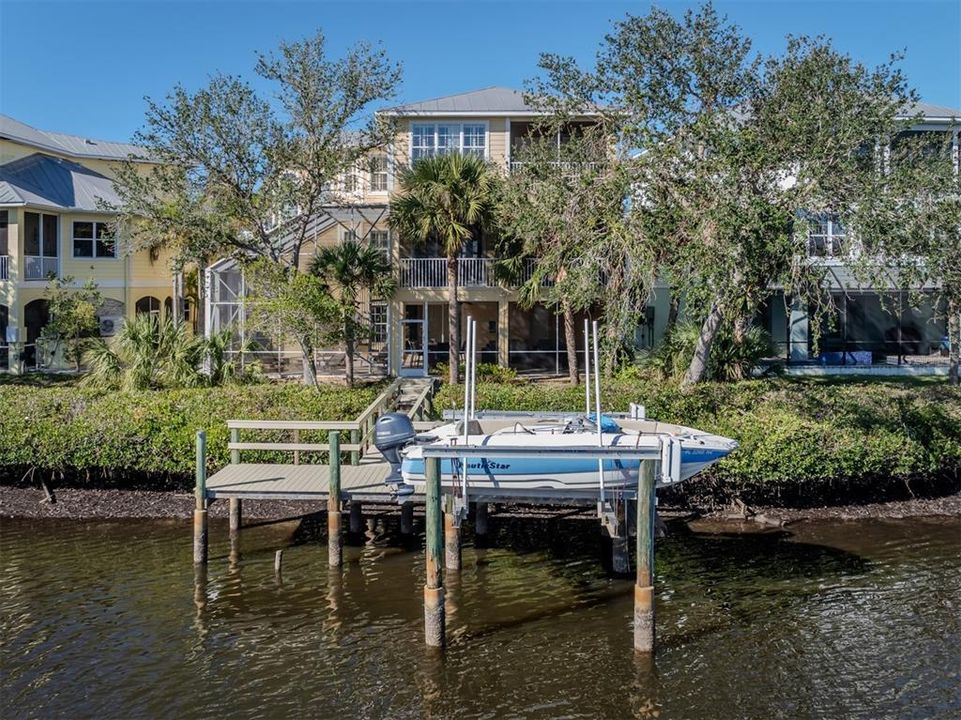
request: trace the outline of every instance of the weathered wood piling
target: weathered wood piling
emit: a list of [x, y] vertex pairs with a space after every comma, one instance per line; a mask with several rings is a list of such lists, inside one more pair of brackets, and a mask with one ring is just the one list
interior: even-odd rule
[[443, 518], [444, 528], [445, 569], [452, 572], [459, 572], [461, 569], [461, 554], [460, 531], [455, 522], [453, 503], [453, 496], [447, 495], [447, 507]]
[[361, 502], [352, 500], [350, 503], [349, 516], [349, 531], [352, 536], [358, 536], [363, 535], [365, 531], [365, 527], [363, 515], [363, 506]]
[[489, 508], [488, 503], [483, 502], [475, 503], [474, 520], [474, 526], [475, 538], [481, 541], [485, 541], [489, 531]]
[[331, 431], [328, 436], [330, 460], [329, 483], [327, 503], [328, 547], [328, 562], [330, 567], [341, 567], [343, 560], [343, 548], [341, 502], [340, 443], [340, 431]]
[[194, 533], [193, 558], [195, 564], [206, 564], [208, 559], [208, 528], [206, 486], [206, 432], [198, 431], [196, 435], [196, 467], [195, 508], [193, 518]]
[[414, 508], [413, 503], [408, 502], [401, 506], [400, 527], [400, 535], [409, 536], [413, 534], [414, 524]]
[[426, 486], [426, 541], [425, 558], [426, 572], [424, 592], [425, 642], [429, 647], [443, 647], [445, 643], [445, 595], [441, 565], [444, 540], [441, 501], [440, 462], [438, 458], [428, 456], [425, 460]]
[[653, 653], [655, 644], [654, 589], [654, 526], [655, 504], [655, 460], [642, 460], [640, 466], [638, 488], [636, 524], [636, 540], [637, 566], [634, 596], [634, 647], [636, 652], [645, 653]]

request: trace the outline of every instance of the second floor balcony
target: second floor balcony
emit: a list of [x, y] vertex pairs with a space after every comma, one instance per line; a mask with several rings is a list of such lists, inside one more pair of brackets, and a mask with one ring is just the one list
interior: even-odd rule
[[[401, 288], [447, 288], [447, 259], [441, 256], [431, 258], [401, 258], [399, 266], [399, 284]], [[459, 258], [457, 265], [459, 287], [474, 288], [492, 288], [504, 285], [496, 276], [494, 265], [496, 261], [492, 258]], [[520, 284], [530, 279], [533, 272], [535, 260], [529, 257], [525, 262], [521, 275], [514, 284]]]

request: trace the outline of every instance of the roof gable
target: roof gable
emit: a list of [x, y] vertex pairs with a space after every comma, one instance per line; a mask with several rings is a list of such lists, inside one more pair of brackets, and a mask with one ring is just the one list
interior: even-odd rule
[[115, 190], [111, 179], [78, 163], [38, 153], [31, 155], [0, 166], [0, 204], [13, 205], [36, 205], [61, 210], [70, 210], [95, 213], [104, 211], [102, 204], [121, 205], [121, 200]]
[[440, 115], [475, 114], [537, 114], [538, 110], [524, 102], [523, 91], [499, 86], [494, 86], [472, 91], [429, 99], [397, 106], [386, 110], [388, 114], [403, 115], [430, 114]]

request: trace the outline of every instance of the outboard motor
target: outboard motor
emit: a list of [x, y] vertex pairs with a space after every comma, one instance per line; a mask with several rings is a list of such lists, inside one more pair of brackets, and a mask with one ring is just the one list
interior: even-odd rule
[[415, 441], [416, 433], [412, 421], [406, 414], [394, 412], [381, 415], [376, 421], [374, 429], [374, 445], [383, 455], [390, 465], [391, 471], [384, 484], [396, 486], [396, 495], [403, 496], [412, 494], [414, 489], [411, 485], [404, 483], [401, 471], [402, 458], [400, 453], [401, 449]]

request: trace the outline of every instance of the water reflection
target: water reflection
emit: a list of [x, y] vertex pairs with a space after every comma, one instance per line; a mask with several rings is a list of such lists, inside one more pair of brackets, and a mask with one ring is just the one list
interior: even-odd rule
[[[352, 548], [344, 568], [328, 568], [323, 524], [283, 522], [248, 527], [231, 543], [226, 525], [213, 524], [210, 568], [189, 565], [189, 530], [174, 524], [5, 521], [0, 537], [3, 718], [64, 716], [139, 717], [216, 715], [229, 697], [231, 714], [243, 717], [307, 715], [313, 717], [762, 717], [775, 716], [954, 717], [960, 708], [957, 668], [961, 665], [961, 568], [958, 521], [867, 522], [814, 525], [752, 535], [674, 531], [657, 545], [658, 658], [635, 656], [631, 649], [632, 582], [610, 578], [599, 566], [600, 536], [595, 522], [537, 520], [515, 524], [499, 517], [491, 525], [491, 548], [464, 547], [462, 573], [447, 575], [448, 647], [445, 655], [427, 651], [423, 644], [423, 553], [419, 543], [399, 535], [392, 521], [378, 525], [363, 547]], [[285, 549], [282, 583], [275, 582], [273, 561], [276, 550]]]

